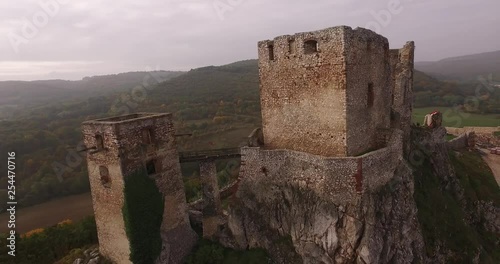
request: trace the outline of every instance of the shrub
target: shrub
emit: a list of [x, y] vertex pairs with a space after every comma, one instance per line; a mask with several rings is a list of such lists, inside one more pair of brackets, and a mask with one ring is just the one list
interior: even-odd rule
[[28, 264], [35, 263], [40, 264], [49, 263], [53, 263], [67, 255], [73, 248], [79, 248], [97, 243], [97, 233], [95, 221], [93, 217], [88, 217], [77, 223], [69, 223], [62, 225], [58, 224], [35, 232], [27, 232], [30, 234], [22, 237], [16, 236], [16, 256], [14, 257], [7, 254], [8, 250], [6, 243], [8, 235], [0, 234], [0, 263], [24, 263]]

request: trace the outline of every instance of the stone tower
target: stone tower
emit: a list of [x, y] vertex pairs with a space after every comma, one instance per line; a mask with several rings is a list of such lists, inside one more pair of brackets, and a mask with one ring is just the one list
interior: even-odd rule
[[196, 235], [190, 226], [187, 208], [171, 114], [152, 114], [140, 113], [130, 115], [84, 122], [82, 126], [84, 141], [87, 151], [87, 160], [95, 217], [97, 226], [100, 250], [101, 254], [118, 263], [129, 263], [130, 247], [129, 240], [126, 233], [122, 211], [124, 203], [124, 179], [140, 169], [147, 172], [148, 176], [155, 181], [157, 187], [164, 197], [164, 209], [161, 227], [161, 234], [163, 242], [163, 249], [160, 257], [163, 263], [179, 263], [181, 258], [187, 254], [196, 240]]
[[[402, 49], [390, 50], [387, 39], [369, 30], [340, 26], [317, 31], [282, 36], [258, 43], [261, 104], [263, 125], [262, 136], [256, 131], [249, 140], [249, 146], [241, 148], [240, 180], [236, 196], [238, 208], [230, 208], [230, 229], [240, 248], [266, 248], [277, 263], [293, 263], [300, 258], [302, 263], [402, 263], [421, 262], [422, 238], [418, 232], [406, 232], [418, 228], [418, 224], [411, 185], [411, 168], [403, 157], [409, 141], [412, 93], [414, 43], [409, 41]], [[289, 239], [290, 248], [285, 249], [278, 241], [285, 237]]]
[[[377, 138], [391, 127], [393, 92], [396, 88], [393, 65], [398, 64], [395, 59], [391, 60], [388, 39], [367, 29], [340, 26], [317, 31], [277, 37], [273, 40], [262, 41], [258, 43], [260, 86], [264, 142], [268, 149], [289, 149], [329, 157], [338, 157], [355, 156], [380, 147]], [[400, 64], [398, 70], [411, 73], [410, 65]], [[406, 55], [406, 61], [410, 61], [409, 55], [414, 54], [412, 49]], [[399, 79], [401, 85], [408, 85]]]

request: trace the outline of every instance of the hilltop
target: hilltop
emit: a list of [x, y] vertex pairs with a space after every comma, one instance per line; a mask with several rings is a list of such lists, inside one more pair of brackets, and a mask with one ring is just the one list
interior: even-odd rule
[[50, 104], [57, 101], [70, 100], [80, 100], [86, 97], [96, 97], [110, 94], [125, 91], [143, 83], [145, 80], [151, 82], [159, 83], [183, 74], [183, 72], [169, 71], [154, 71], [152, 72], [132, 72], [108, 75], [98, 76], [86, 77], [79, 81], [59, 80], [19, 81], [0, 81], [0, 119], [6, 117], [11, 113], [16, 113], [30, 107], [34, 107], [42, 105]]
[[491, 74], [493, 75], [493, 80], [500, 81], [500, 51], [494, 51], [482, 53], [448, 58], [437, 61], [429, 62], [415, 62], [415, 69], [426, 73], [443, 80], [453, 80], [468, 81], [477, 80], [481, 76], [485, 78]]

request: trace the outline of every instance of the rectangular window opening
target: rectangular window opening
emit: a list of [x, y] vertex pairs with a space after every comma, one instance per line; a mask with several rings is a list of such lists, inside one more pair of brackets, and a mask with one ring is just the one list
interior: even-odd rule
[[308, 40], [304, 42], [304, 50], [305, 54], [310, 54], [317, 53], [319, 50], [319, 43], [315, 40]]
[[156, 174], [158, 170], [157, 169], [157, 165], [155, 160], [151, 160], [146, 163], [146, 170], [148, 175], [152, 175]]
[[295, 41], [294, 39], [290, 39], [288, 45], [289, 43], [289, 54], [295, 54], [296, 52], [296, 46]]
[[268, 48], [269, 56], [269, 60], [271, 60], [271, 61], [275, 59], [274, 54], [274, 45], [269, 45]]

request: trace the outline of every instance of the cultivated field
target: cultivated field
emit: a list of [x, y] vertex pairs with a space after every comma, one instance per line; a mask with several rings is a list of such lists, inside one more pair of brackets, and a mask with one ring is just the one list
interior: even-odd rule
[[[33, 206], [16, 210], [16, 232], [22, 234], [34, 229], [48, 227], [56, 224], [64, 220], [69, 219], [74, 221], [78, 221], [85, 217], [93, 214], [92, 201], [90, 193], [83, 194], [70, 196]], [[8, 232], [7, 225], [9, 215], [3, 212], [0, 216], [0, 233]]]
[[437, 110], [443, 113], [443, 125], [447, 127], [462, 127], [466, 126], [487, 127], [495, 127], [500, 126], [500, 114], [489, 114], [485, 115], [465, 113], [457, 110], [450, 107], [428, 107], [424, 108], [415, 108], [413, 112], [413, 122], [422, 124], [424, 119], [425, 115]]

